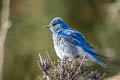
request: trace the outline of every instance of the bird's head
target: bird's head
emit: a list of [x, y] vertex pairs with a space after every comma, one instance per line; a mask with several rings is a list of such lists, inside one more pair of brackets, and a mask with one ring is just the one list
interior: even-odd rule
[[47, 25], [47, 28], [51, 28], [49, 29], [54, 33], [58, 31], [59, 30], [64, 29], [68, 29], [69, 27], [66, 22], [61, 19], [63, 18], [57, 17], [55, 18], [51, 21], [49, 25]]

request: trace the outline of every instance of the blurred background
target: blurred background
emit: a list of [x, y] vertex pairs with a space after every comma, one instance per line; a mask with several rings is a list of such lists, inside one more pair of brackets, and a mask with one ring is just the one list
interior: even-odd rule
[[[46, 52], [47, 50], [49, 54], [52, 59], [53, 60], [57, 60], [57, 57], [54, 50], [52, 41], [51, 32], [47, 29], [44, 26], [48, 24], [55, 17], [61, 17], [72, 27], [77, 29], [81, 32], [85, 34], [88, 41], [95, 45], [97, 49], [109, 58], [108, 60], [102, 60], [112, 69], [111, 74], [109, 71], [107, 75], [107, 77], [112, 76], [120, 72], [120, 57], [119, 59], [120, 53], [120, 23], [120, 0], [11, 0], [10, 5], [10, 19], [12, 23], [11, 27], [8, 31], [5, 44], [4, 43], [5, 49], [4, 54], [3, 75], [3, 80], [37, 80], [39, 75], [41, 74], [40, 70], [37, 64], [38, 56], [39, 53], [44, 56], [46, 56]], [[106, 70], [102, 68], [101, 67], [101, 66], [97, 65], [96, 67], [104, 72]], [[2, 4], [2, 0], [0, 0], [0, 13], [1, 15]]]

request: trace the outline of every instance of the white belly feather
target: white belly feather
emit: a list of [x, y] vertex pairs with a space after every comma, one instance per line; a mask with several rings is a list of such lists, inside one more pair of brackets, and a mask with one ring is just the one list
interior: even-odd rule
[[54, 41], [54, 46], [57, 56], [61, 59], [63, 59], [65, 56], [71, 58], [75, 58], [78, 54], [78, 56], [83, 57], [86, 53], [86, 58], [90, 60], [93, 60], [93, 58], [90, 54], [85, 51], [80, 47], [79, 46], [75, 46], [67, 41], [65, 40], [63, 39], [65, 38], [60, 38], [61, 40], [60, 41], [56, 39], [59, 39], [59, 37], [55, 38], [54, 36], [53, 40], [54, 38], [53, 43]]

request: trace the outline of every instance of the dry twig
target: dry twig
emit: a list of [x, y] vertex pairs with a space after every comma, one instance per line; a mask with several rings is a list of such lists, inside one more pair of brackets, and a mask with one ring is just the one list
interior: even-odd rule
[[47, 53], [48, 59], [46, 60], [41, 57], [41, 54], [39, 57], [40, 59], [38, 60], [38, 64], [40, 68], [43, 73], [44, 77], [45, 75], [46, 80], [104, 80], [104, 78], [105, 74], [101, 74], [97, 71], [95, 69], [95, 71], [90, 67], [92, 66], [86, 66], [83, 64], [85, 59], [85, 56], [87, 55], [84, 55], [82, 60], [80, 64], [78, 63], [74, 60], [72, 60], [72, 61], [67, 58], [65, 58], [62, 60], [58, 60], [56, 64], [53, 64], [53, 63], [49, 56], [48, 51]]

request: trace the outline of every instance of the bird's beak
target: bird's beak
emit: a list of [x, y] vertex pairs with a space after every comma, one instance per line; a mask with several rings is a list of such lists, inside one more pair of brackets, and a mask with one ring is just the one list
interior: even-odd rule
[[51, 27], [51, 25], [47, 25], [44, 27], [49, 28]]

